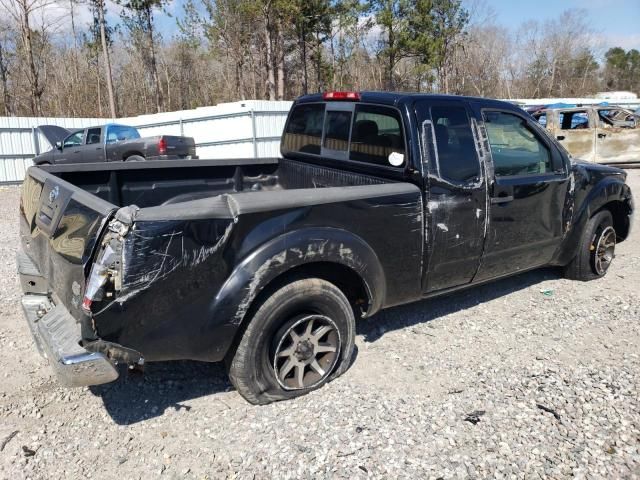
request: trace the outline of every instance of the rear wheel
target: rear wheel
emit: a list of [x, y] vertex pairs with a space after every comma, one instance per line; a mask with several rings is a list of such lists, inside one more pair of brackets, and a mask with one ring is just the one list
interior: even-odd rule
[[607, 272], [615, 256], [616, 234], [613, 225], [612, 214], [607, 210], [602, 210], [594, 215], [588, 222], [585, 229], [577, 255], [565, 268], [565, 276], [572, 279], [587, 281], [603, 277]]
[[127, 157], [125, 161], [130, 162], [141, 161], [145, 161], [145, 158], [139, 155], [132, 155], [128, 157]]
[[320, 279], [303, 279], [287, 284], [268, 297], [256, 310], [229, 362], [229, 376], [236, 389], [245, 399], [254, 404], [264, 404], [300, 396], [318, 388], [346, 371], [353, 352], [355, 324], [353, 309], [344, 295], [335, 285]]

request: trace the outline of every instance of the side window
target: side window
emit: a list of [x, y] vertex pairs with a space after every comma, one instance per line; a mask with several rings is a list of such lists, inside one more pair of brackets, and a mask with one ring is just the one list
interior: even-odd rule
[[98, 144], [100, 143], [100, 139], [101, 129], [99, 128], [92, 128], [88, 129], [87, 134], [86, 144]]
[[107, 136], [106, 143], [109, 144], [132, 139], [140, 138], [140, 134], [135, 128], [126, 126], [116, 125], [111, 125], [107, 127]]
[[352, 113], [349, 111], [327, 111], [325, 118], [325, 123], [324, 127], [325, 135], [323, 146], [328, 149], [347, 152], [348, 148]]
[[626, 111], [625, 110], [612, 108], [613, 109], [601, 109], [597, 110], [598, 114], [598, 126], [602, 128], [610, 128], [614, 127], [629, 128], [633, 128], [637, 126], [637, 123], [633, 115]]
[[387, 166], [391, 165], [399, 167], [405, 164], [405, 149], [404, 136], [400, 114], [392, 108], [370, 105], [356, 105], [349, 156], [353, 160]]
[[528, 126], [525, 120], [516, 115], [504, 112], [494, 111], [484, 112], [484, 120], [493, 159], [495, 173], [496, 177], [503, 176], [534, 175], [552, 172], [551, 153], [547, 147]]
[[460, 183], [467, 183], [476, 180], [480, 175], [480, 168], [469, 118], [466, 109], [461, 106], [445, 106], [439, 107], [435, 106], [430, 109], [434, 128], [436, 145], [438, 156], [438, 165], [440, 176], [445, 179]]
[[82, 143], [83, 138], [84, 134], [84, 130], [83, 130], [76, 132], [69, 136], [64, 139], [63, 145], [65, 148], [70, 147], [81, 145]]
[[559, 112], [559, 122], [561, 130], [588, 129], [589, 127], [589, 119], [587, 111], [567, 111], [563, 112]]
[[534, 114], [533, 116], [539, 124], [543, 126], [544, 127], [546, 127], [547, 123], [547, 116], [546, 112], [544, 113]]
[[325, 104], [303, 104], [295, 107], [291, 115], [283, 136], [282, 145], [283, 152], [296, 152], [316, 154], [321, 154], [321, 143], [325, 108]]

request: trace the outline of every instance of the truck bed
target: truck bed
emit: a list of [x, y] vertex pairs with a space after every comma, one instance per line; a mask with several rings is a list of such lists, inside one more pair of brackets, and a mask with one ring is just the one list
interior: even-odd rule
[[44, 166], [40, 168], [71, 184], [116, 206], [121, 207], [134, 204], [141, 208], [172, 204], [212, 197], [226, 193], [249, 191], [289, 190], [311, 188], [371, 185], [389, 182], [372, 176], [328, 168], [290, 160], [271, 158], [266, 159], [207, 160], [185, 161], [140, 162], [117, 164], [93, 164], [62, 166]]

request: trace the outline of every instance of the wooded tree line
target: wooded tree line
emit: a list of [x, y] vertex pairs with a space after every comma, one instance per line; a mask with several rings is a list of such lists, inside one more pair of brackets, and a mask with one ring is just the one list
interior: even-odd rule
[[489, 10], [480, 3], [468, 4], [455, 0], [186, 0], [172, 17], [168, 12], [168, 0], [0, 0], [0, 115], [123, 116], [191, 108], [244, 99], [290, 99], [307, 92], [330, 90], [399, 90], [477, 95], [498, 98], [584, 96], [603, 90], [640, 90], [640, 51], [610, 48], [599, 63], [597, 38], [583, 10], [569, 10], [548, 23], [529, 22], [514, 30], [498, 24]]

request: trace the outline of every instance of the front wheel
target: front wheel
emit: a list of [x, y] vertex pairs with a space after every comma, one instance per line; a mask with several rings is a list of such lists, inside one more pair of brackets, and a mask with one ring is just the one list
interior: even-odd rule
[[344, 294], [333, 284], [323, 280], [314, 278], [294, 281], [277, 290], [258, 307], [229, 362], [229, 377], [239, 393], [249, 402], [255, 404], [264, 404], [300, 396], [318, 388], [346, 371], [354, 349], [355, 321], [353, 310]]
[[579, 250], [576, 256], [565, 268], [565, 276], [572, 279], [587, 281], [603, 277], [607, 272], [615, 256], [616, 235], [611, 214], [608, 210], [602, 210], [594, 215], [587, 224], [579, 246]]

